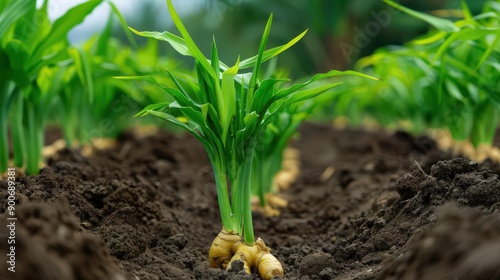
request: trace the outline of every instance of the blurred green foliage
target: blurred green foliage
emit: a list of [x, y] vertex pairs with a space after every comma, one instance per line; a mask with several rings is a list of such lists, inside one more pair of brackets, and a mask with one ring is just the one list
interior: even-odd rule
[[[161, 76], [165, 71], [165, 67], [172, 67], [176, 71], [189, 72], [179, 62], [158, 56], [157, 43], [152, 41], [140, 47], [135, 43], [121, 14], [113, 3], [107, 1], [112, 11], [100, 32], [83, 43], [78, 45], [72, 44], [68, 39], [68, 33], [87, 18], [96, 8], [103, 4], [104, 0], [89, 0], [73, 7], [53, 21], [49, 17], [49, 1], [45, 0], [38, 8], [33, 0], [2, 0], [0, 4], [0, 173], [6, 172], [11, 158], [15, 167], [25, 167], [28, 174], [36, 174], [39, 170], [46, 127], [50, 125], [61, 128], [63, 134], [68, 146], [91, 142], [94, 138], [115, 137], [132, 124], [131, 118], [141, 108], [150, 103], [169, 100], [167, 95], [159, 93], [151, 84], [126, 82], [113, 78], [119, 75], [137, 75], [146, 73]], [[117, 18], [129, 40], [125, 43], [115, 39], [111, 34], [113, 18]]]
[[[210, 53], [211, 42], [208, 35], [214, 34], [224, 54], [220, 54], [222, 60], [231, 61], [235, 60], [238, 54], [248, 56], [254, 53], [253, 42], [257, 42], [268, 15], [273, 12], [275, 20], [274, 28], [276, 32], [270, 39], [270, 46], [284, 44], [286, 39], [295, 36], [303, 30], [309, 29], [307, 36], [289, 52], [280, 57], [279, 65], [291, 69], [292, 76], [296, 78], [331, 69], [345, 70], [351, 68], [357, 59], [370, 54], [379, 47], [392, 44], [400, 45], [429, 30], [429, 26], [423, 22], [389, 9], [387, 5], [380, 0], [272, 0], [201, 0], [195, 2], [200, 3], [190, 14], [183, 16], [187, 26], [192, 32], [194, 40], [200, 43], [201, 50], [206, 54]], [[460, 9], [460, 0], [425, 0], [421, 1], [401, 0], [401, 4], [418, 11], [435, 11], [436, 16], [444, 9]], [[159, 21], [150, 17], [157, 2], [146, 2], [142, 15], [133, 20], [140, 23], [137, 27], [142, 30], [173, 30], [173, 26], [157, 26], [165, 23], [167, 19]], [[486, 0], [466, 0], [473, 14], [479, 13]], [[389, 17], [386, 22], [384, 17], [389, 10]], [[158, 5], [163, 5], [164, 0], [158, 0]]]
[[380, 124], [404, 129], [416, 133], [422, 133], [429, 128], [447, 128], [456, 141], [469, 141], [476, 147], [482, 144], [491, 145], [498, 125], [500, 113], [500, 0], [487, 2], [482, 13], [473, 17], [465, 4], [463, 8], [463, 18], [455, 21], [419, 14], [401, 7], [410, 16], [419, 18], [433, 27], [431, 31], [414, 39], [402, 46], [393, 46], [380, 48], [371, 55], [362, 58], [355, 65], [356, 70], [383, 79], [376, 83], [359, 79], [352, 79], [343, 85], [343, 92], [339, 91], [323, 100], [324, 107], [316, 112], [329, 120], [338, 116], [347, 116], [350, 124], [358, 125], [367, 119], [374, 119]]

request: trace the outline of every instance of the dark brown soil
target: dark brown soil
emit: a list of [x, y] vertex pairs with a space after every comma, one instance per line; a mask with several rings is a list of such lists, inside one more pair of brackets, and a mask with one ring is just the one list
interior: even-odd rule
[[[436, 150], [433, 141], [425, 137], [414, 138], [403, 132], [390, 133], [355, 130], [336, 130], [328, 126], [307, 124], [301, 128], [302, 137], [294, 143], [302, 153], [301, 174], [297, 182], [280, 195], [290, 202], [279, 217], [268, 217], [254, 213], [255, 234], [264, 239], [284, 266], [287, 279], [500, 279], [500, 182], [496, 173], [500, 168], [494, 164], [481, 165], [462, 158], [452, 159], [445, 153]], [[65, 150], [37, 176], [18, 178], [16, 201], [16, 273], [7, 271], [7, 239], [6, 214], [1, 214], [0, 241], [0, 279], [221, 279], [258, 279], [257, 275], [246, 276], [243, 272], [228, 272], [208, 268], [207, 254], [210, 244], [221, 228], [212, 171], [202, 146], [191, 137], [160, 133], [156, 136], [140, 140], [130, 134], [123, 135], [117, 149], [99, 153], [91, 158], [83, 158], [78, 152]], [[6, 212], [6, 183], [2, 180], [0, 212]], [[325, 169], [336, 169], [328, 179], [323, 176]]]

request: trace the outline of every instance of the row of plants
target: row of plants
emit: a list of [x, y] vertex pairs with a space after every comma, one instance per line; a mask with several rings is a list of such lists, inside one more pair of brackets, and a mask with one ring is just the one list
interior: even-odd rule
[[356, 70], [381, 78], [382, 82], [374, 83], [361, 79], [349, 79], [344, 87], [331, 97], [329, 105], [323, 108], [322, 114], [331, 110], [338, 116], [347, 116], [351, 124], [358, 125], [368, 118], [373, 119], [384, 126], [401, 127], [419, 134], [428, 128], [448, 129], [455, 142], [469, 141], [476, 147], [483, 145], [491, 145], [499, 122], [500, 106], [500, 1], [487, 1], [481, 14], [473, 16], [465, 2], [462, 0], [461, 19], [455, 21], [414, 11], [388, 0], [383, 1], [415, 18], [425, 21], [433, 27], [427, 34], [412, 40], [403, 46], [392, 46], [379, 49], [373, 54], [359, 60], [356, 65]]
[[[113, 76], [148, 73], [152, 74], [161, 73], [163, 68], [168, 66], [179, 70], [183, 69], [178, 61], [158, 56], [157, 42], [152, 40], [142, 47], [138, 47], [121, 14], [112, 2], [106, 2], [111, 8], [112, 12], [104, 29], [99, 33], [80, 45], [71, 45], [67, 37], [68, 33], [79, 24], [98, 6], [103, 4], [104, 0], [91, 0], [75, 6], [52, 23], [48, 17], [48, 4], [47, 0], [37, 9], [35, 0], [1, 1], [0, 10], [0, 125], [0, 173], [4, 173], [8, 167], [10, 150], [14, 166], [25, 168], [27, 174], [38, 174], [45, 133], [48, 125], [61, 128], [67, 147], [88, 143], [97, 138], [116, 137], [119, 133], [132, 124], [131, 117], [148, 103], [169, 100], [166, 96], [147, 83], [133, 83], [116, 79]], [[112, 37], [113, 22], [116, 18], [129, 37], [129, 43], [125, 44]]]
[[[80, 46], [70, 45], [67, 33], [104, 1], [91, 0], [76, 6], [52, 23], [47, 19], [48, 0], [39, 9], [32, 0], [1, 1], [0, 10], [0, 173], [8, 168], [10, 147], [15, 166], [25, 167], [28, 174], [37, 174], [45, 131], [48, 124], [61, 128], [67, 147], [90, 142], [95, 138], [115, 137], [132, 123], [145, 119], [151, 123], [155, 118], [130, 118], [135, 114], [139, 116], [152, 115], [189, 132], [202, 143], [210, 159], [216, 184], [222, 227], [209, 250], [209, 262], [212, 267], [228, 269], [237, 261], [243, 261], [248, 274], [255, 267], [264, 280], [283, 275], [283, 268], [262, 240], [254, 237], [251, 203], [251, 195], [259, 196], [262, 205], [266, 203], [265, 195], [273, 190], [273, 179], [282, 166], [284, 150], [300, 124], [312, 114], [327, 110], [329, 119], [345, 114], [354, 123], [362, 121], [365, 116], [374, 118], [386, 126], [408, 121], [411, 130], [418, 131], [430, 127], [447, 127], [456, 140], [470, 140], [476, 145], [491, 142], [498, 123], [500, 53], [500, 1], [488, 1], [482, 14], [473, 17], [463, 1], [463, 18], [455, 22], [413, 11], [389, 0], [383, 2], [432, 25], [435, 29], [403, 46], [384, 48], [358, 62], [356, 72], [334, 70], [293, 83], [287, 78], [286, 72], [275, 70], [276, 57], [305, 37], [304, 31], [284, 45], [267, 48], [273, 16], [268, 17], [256, 56], [245, 59], [235, 58], [235, 64], [226, 64], [219, 60], [219, 49], [214, 38], [209, 56], [204, 55], [190, 35], [170, 1], [166, 1], [171, 16], [180, 36], [172, 33], [130, 30], [115, 6], [107, 1], [113, 11], [103, 31]], [[194, 71], [179, 64], [178, 59], [158, 56], [158, 41], [166, 42], [181, 55], [194, 59]], [[122, 43], [111, 36], [113, 18], [117, 18], [127, 35], [128, 44]], [[133, 34], [149, 38], [144, 47], [137, 46]], [[265, 61], [270, 61], [268, 69], [262, 69]], [[383, 78], [379, 82], [370, 76]]]
[[[47, 125], [61, 128], [67, 147], [89, 143], [95, 138], [115, 137], [131, 124], [131, 114], [156, 116], [188, 131], [202, 143], [206, 150], [213, 168], [223, 229], [213, 242], [209, 254], [210, 266], [229, 269], [235, 260], [244, 261], [247, 272], [255, 266], [265, 280], [283, 274], [283, 269], [263, 241], [254, 237], [251, 203], [251, 194], [257, 195], [265, 205], [265, 194], [271, 192], [274, 177], [281, 167], [283, 152], [298, 126], [309, 114], [314, 104], [311, 99], [342, 84], [330, 79], [347, 75], [372, 78], [352, 71], [341, 72], [335, 70], [316, 75], [301, 83], [292, 84], [283, 72], [274, 70], [275, 62], [264, 72], [263, 63], [274, 58], [297, 43], [306, 34], [306, 30], [284, 45], [266, 49], [271, 27], [272, 14], [268, 21], [256, 56], [246, 59], [237, 58], [232, 67], [219, 60], [219, 53], [214, 39], [211, 56], [205, 57], [190, 36], [169, 0], [167, 2], [171, 16], [181, 36], [166, 32], [140, 32], [130, 28], [135, 34], [150, 38], [146, 46], [138, 48], [129, 30], [125, 29], [130, 46], [120, 43], [111, 36], [113, 16], [126, 28], [126, 23], [116, 7], [110, 2], [112, 13], [103, 31], [79, 46], [71, 45], [66, 35], [104, 1], [92, 0], [77, 5], [52, 23], [48, 19], [48, 0], [38, 9], [33, 0], [4, 1], [0, 7], [0, 33], [2, 40], [0, 51], [1, 73], [0, 83], [1, 97], [0, 172], [4, 172], [9, 164], [9, 150], [12, 150], [13, 164], [26, 170], [27, 175], [38, 173]], [[180, 67], [176, 60], [158, 57], [156, 40], [167, 41], [179, 54], [195, 58], [194, 71]]]

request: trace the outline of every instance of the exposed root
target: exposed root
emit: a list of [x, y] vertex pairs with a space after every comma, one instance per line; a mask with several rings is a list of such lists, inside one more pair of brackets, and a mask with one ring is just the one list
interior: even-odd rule
[[257, 240], [254, 244], [250, 245], [245, 244], [241, 236], [230, 233], [224, 230], [222, 230], [214, 240], [210, 249], [209, 256], [209, 260], [211, 268], [221, 268], [229, 270], [238, 263], [242, 261], [245, 271], [250, 275], [252, 268], [256, 268], [258, 271], [261, 278], [265, 280], [273, 279], [275, 277], [283, 277], [284, 273], [281, 263], [270, 252], [270, 248], [266, 246], [263, 240], [259, 238]]
[[[20, 177], [25, 176], [25, 169], [23, 168], [15, 167], [12, 161], [13, 160], [9, 160], [8, 165], [6, 166], [10, 167], [14, 167], [15, 169], [15, 177]], [[0, 174], [0, 180], [6, 180], [10, 177], [12, 177], [8, 174], [8, 170], [7, 172], [1, 173]]]
[[335, 172], [335, 168], [332, 166], [328, 166], [324, 171], [320, 177], [321, 182], [325, 183], [332, 177]]
[[132, 129], [133, 134], [139, 139], [143, 139], [147, 137], [151, 137], [152, 136], [157, 135], [160, 130], [157, 126], [153, 125], [143, 125], [141, 126], [134, 126]]
[[333, 127], [340, 130], [344, 129], [348, 126], [348, 122], [347, 117], [341, 116], [339, 116], [334, 119], [332, 123]]
[[243, 243], [241, 243], [232, 257], [227, 267], [227, 270], [231, 270], [233, 265], [234, 265], [239, 261], [243, 262], [245, 271], [249, 274], [251, 274], [251, 268], [255, 262], [255, 257], [258, 253], [258, 251], [257, 246], [249, 246]]
[[273, 186], [277, 186], [281, 190], [288, 189], [292, 183], [296, 180], [300, 172], [300, 150], [293, 148], [289, 147], [284, 150], [284, 152], [282, 165], [282, 169], [275, 175], [273, 182]]
[[222, 229], [217, 236], [213, 241], [209, 251], [209, 259], [210, 267], [215, 268], [221, 268], [226, 269], [227, 264], [228, 264], [236, 251], [238, 247], [243, 241], [242, 237], [236, 234], [229, 233], [223, 229]]
[[58, 152], [62, 150], [66, 147], [66, 143], [65, 143], [64, 139], [59, 139], [55, 141], [52, 144], [44, 146], [42, 149], [42, 157], [46, 159], [49, 158], [55, 158]]
[[284, 275], [283, 266], [282, 268], [281, 264], [277, 258], [270, 253], [265, 253], [260, 257], [257, 263], [258, 271], [259, 269], [259, 274], [262, 278], [266, 280], [268, 279], [272, 279], [275, 277], [283, 277]]
[[117, 146], [117, 142], [115, 139], [107, 138], [97, 138], [92, 140], [92, 144], [90, 145], [84, 145], [82, 148], [82, 155], [87, 157], [91, 156], [97, 152], [95, 151], [104, 150], [108, 150], [113, 148]]
[[264, 195], [265, 204], [266, 205], [262, 206], [259, 198], [255, 196], [252, 200], [252, 211], [254, 211], [259, 212], [268, 217], [279, 216], [281, 213], [279, 209], [284, 208], [288, 205], [288, 201], [282, 198], [275, 194], [269, 193]]
[[266, 216], [278, 216], [281, 214], [279, 209], [287, 206], [289, 202], [275, 194], [281, 190], [285, 190], [289, 188], [294, 181], [295, 183], [300, 171], [300, 152], [298, 149], [287, 147], [284, 151], [282, 166], [281, 170], [276, 174], [273, 180], [271, 193], [267, 193], [264, 198], [265, 202], [263, 207], [258, 197], [252, 200], [252, 211], [256, 211], [261, 213]]
[[238, 261], [242, 261], [244, 263], [244, 267], [245, 271], [249, 274], [251, 273], [251, 268], [257, 268], [259, 272], [260, 277], [265, 280], [273, 279], [275, 277], [284, 277], [284, 272], [281, 263], [269, 252], [271, 251], [269, 247], [267, 247], [262, 239], [258, 238], [256, 242], [252, 245], [248, 245], [244, 243], [239, 243], [237, 250], [228, 265], [227, 270], [231, 269], [232, 264]]
[[500, 150], [496, 147], [490, 145], [484, 144], [480, 145], [476, 148], [468, 141], [454, 141], [452, 137], [449, 132], [441, 130], [437, 130], [429, 132], [431, 136], [436, 142], [438, 147], [442, 150], [451, 152], [453, 156], [464, 156], [476, 161], [481, 162], [489, 159], [496, 163], [500, 163]]

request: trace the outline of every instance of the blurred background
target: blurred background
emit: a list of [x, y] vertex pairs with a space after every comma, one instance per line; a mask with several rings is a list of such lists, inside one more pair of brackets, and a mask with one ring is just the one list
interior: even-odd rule
[[[205, 53], [209, 53], [212, 38], [214, 34], [220, 51], [221, 60], [232, 65], [240, 54], [243, 59], [256, 54], [262, 31], [270, 14], [274, 15], [273, 25], [268, 47], [272, 47], [286, 42], [306, 29], [310, 30], [302, 41], [281, 56], [278, 65], [291, 69], [292, 79], [331, 69], [344, 70], [350, 68], [357, 59], [370, 54], [378, 47], [394, 44], [403, 44], [412, 38], [428, 30], [428, 25], [392, 9], [380, 0], [196, 0], [174, 0], [173, 3], [194, 39]], [[166, 30], [177, 33], [168, 13], [165, 0], [113, 0], [130, 26], [142, 31], [162, 31]], [[458, 15], [452, 11], [460, 8], [460, 0], [401, 0], [400, 3], [410, 8], [442, 16], [453, 17]], [[101, 5], [82, 25], [72, 31], [70, 40], [76, 43], [81, 42], [103, 29], [110, 10], [109, 5]], [[49, 13], [53, 20], [78, 3], [86, 0], [49, 0]], [[478, 13], [486, 0], [466, 0], [473, 13]], [[116, 23], [115, 35], [126, 41], [123, 30]], [[163, 53], [175, 55], [166, 42], [160, 46]], [[141, 38], [135, 37], [142, 44]]]

